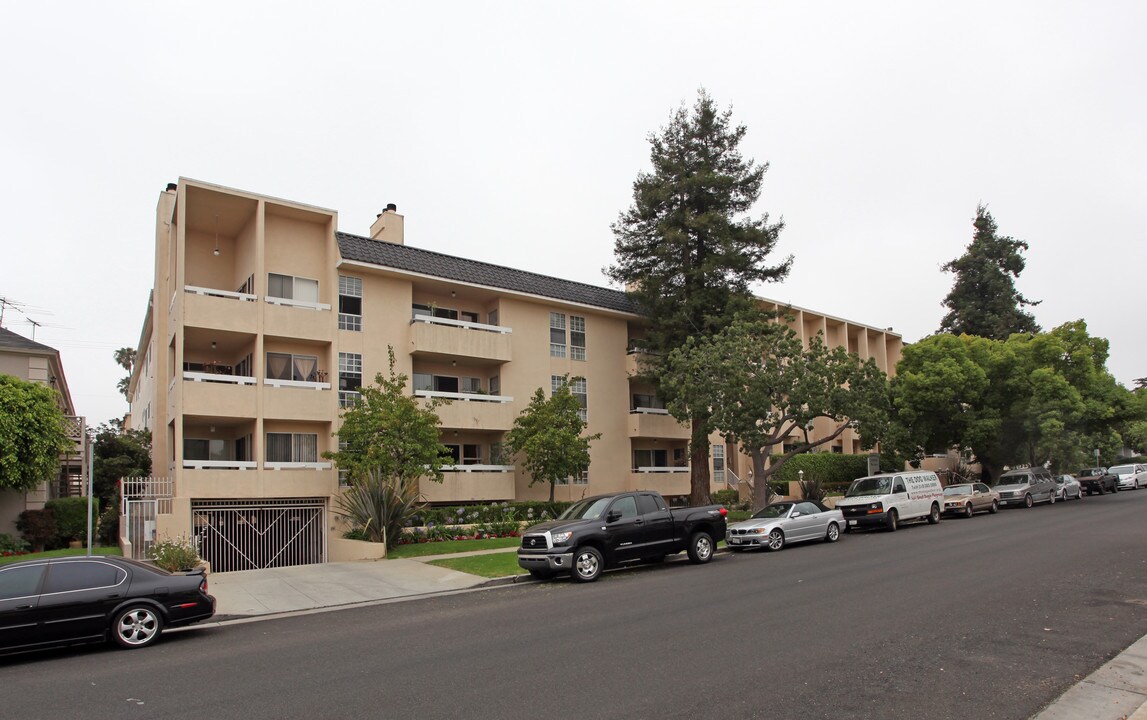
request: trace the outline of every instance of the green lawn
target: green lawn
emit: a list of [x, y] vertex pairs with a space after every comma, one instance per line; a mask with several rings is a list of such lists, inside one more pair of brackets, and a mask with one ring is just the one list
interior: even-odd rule
[[521, 539], [517, 537], [506, 537], [481, 540], [457, 540], [400, 545], [392, 549], [387, 556], [391, 559], [399, 559], [421, 557], [431, 555], [441, 555], [481, 550], [517, 547]]
[[[0, 557], [0, 565], [21, 561], [48, 558], [82, 555], [86, 555], [87, 551], [86, 548], [67, 548], [37, 553]], [[118, 547], [97, 547], [92, 550], [93, 555], [103, 555], [118, 556], [123, 555]]]
[[433, 560], [427, 563], [483, 577], [494, 578], [525, 574], [528, 572], [517, 565], [517, 554], [513, 552], [506, 552]]

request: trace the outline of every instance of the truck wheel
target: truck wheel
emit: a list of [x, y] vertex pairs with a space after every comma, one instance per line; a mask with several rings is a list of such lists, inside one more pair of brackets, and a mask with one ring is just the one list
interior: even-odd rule
[[898, 514], [894, 507], [888, 511], [886, 526], [888, 531], [895, 532], [898, 528]]
[[[1106, 488], [1101, 482], [1098, 487], [1098, 491], [1100, 495], [1102, 495], [1106, 493]], [[1091, 491], [1089, 489], [1089, 495]]]
[[530, 569], [529, 574], [534, 578], [540, 580], [548, 580], [552, 578], [552, 574], [549, 570], [534, 569]]
[[999, 511], [999, 504], [998, 500], [993, 500], [990, 508], [988, 513], [994, 514]]
[[938, 504], [933, 503], [929, 514], [926, 521], [930, 524], [936, 524], [940, 522], [941, 518], [941, 513]]
[[974, 511], [973, 506], [970, 502], [966, 504], [964, 512], [965, 517], [970, 518], [974, 516]]
[[1053, 504], [1056, 502], [1057, 498], [1057, 493], [1054, 492], [1050, 494], [1049, 500], [1049, 504]]
[[1034, 501], [1030, 493], [1025, 495], [1024, 504], [1026, 508], [1030, 508], [1034, 506]]
[[595, 548], [591, 546], [582, 546], [574, 553], [574, 567], [571, 573], [571, 577], [574, 581], [587, 583], [596, 580], [599, 576], [603, 568], [603, 559], [601, 553]]
[[766, 546], [769, 551], [779, 551], [784, 547], [785, 539], [783, 532], [778, 528], [774, 528], [769, 534], [767, 539]]
[[712, 557], [714, 549], [714, 543], [712, 537], [707, 533], [703, 531], [699, 531], [694, 533], [690, 540], [688, 548], [688, 556], [691, 562], [698, 564], [708, 562]]
[[830, 523], [827, 530], [826, 541], [830, 543], [838, 541], [840, 537], [840, 529], [836, 523]]

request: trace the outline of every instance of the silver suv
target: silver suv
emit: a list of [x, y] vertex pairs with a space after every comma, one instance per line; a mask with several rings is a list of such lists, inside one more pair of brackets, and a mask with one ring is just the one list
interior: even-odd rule
[[1013, 505], [1021, 505], [1029, 508], [1038, 502], [1054, 503], [1058, 494], [1058, 487], [1047, 469], [1042, 467], [1031, 467], [1010, 470], [1004, 473], [998, 478], [993, 487], [1000, 494], [1000, 504], [1004, 506]]

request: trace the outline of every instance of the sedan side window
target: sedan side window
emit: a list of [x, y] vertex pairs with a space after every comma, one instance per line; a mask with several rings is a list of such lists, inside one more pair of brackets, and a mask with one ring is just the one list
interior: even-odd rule
[[0, 600], [33, 596], [38, 594], [40, 583], [47, 565], [34, 565], [7, 569], [0, 572]]
[[95, 588], [116, 586], [126, 578], [126, 572], [107, 563], [84, 562], [53, 563], [42, 594], [67, 592]]
[[802, 502], [797, 505], [796, 509], [801, 513], [806, 515], [819, 513], [820, 511], [813, 503], [807, 502]]

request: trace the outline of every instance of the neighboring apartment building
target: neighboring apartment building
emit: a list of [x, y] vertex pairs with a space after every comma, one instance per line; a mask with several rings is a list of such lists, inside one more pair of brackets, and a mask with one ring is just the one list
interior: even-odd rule
[[59, 351], [0, 327], [0, 374], [12, 376], [22, 380], [46, 384], [58, 391], [59, 405], [65, 416], [69, 446], [60, 457], [60, 466], [56, 476], [45, 480], [38, 488], [25, 492], [0, 490], [0, 532], [18, 537], [15, 522], [23, 510], [42, 509], [46, 501], [60, 497], [84, 494], [87, 483], [86, 430], [84, 418], [76, 414], [65, 377]]
[[[566, 500], [603, 492], [649, 487], [671, 496], [688, 493], [688, 429], [671, 419], [652, 389], [632, 379], [637, 357], [628, 352], [643, 323], [623, 292], [405, 246], [403, 217], [390, 205], [364, 237], [338, 231], [336, 212], [181, 178], [161, 194], [157, 214], [155, 282], [132, 376], [130, 426], [152, 430], [154, 472], [175, 478], [169, 510], [155, 519], [158, 534], [198, 533], [217, 570], [346, 558], [332, 506], [340, 491], [338, 472], [321, 454], [336, 447], [340, 407], [354, 401], [356, 388], [387, 372], [388, 348], [394, 348], [397, 372], [408, 375], [415, 396], [450, 398], [439, 410], [443, 441], [455, 456], [442, 484], [424, 482], [420, 490], [430, 502], [477, 502], [545, 498], [549, 491], [501, 455], [503, 437], [538, 387], [548, 390], [565, 375], [581, 377], [574, 387], [595, 440], [588, 471], [557, 489], [556, 498]], [[846, 345], [889, 371], [900, 357], [901, 338], [889, 332], [794, 308], [794, 327], [806, 338], [823, 331], [830, 344]], [[715, 488], [725, 487], [746, 460], [719, 443], [711, 459]], [[849, 430], [834, 451], [859, 452], [859, 440]]]

